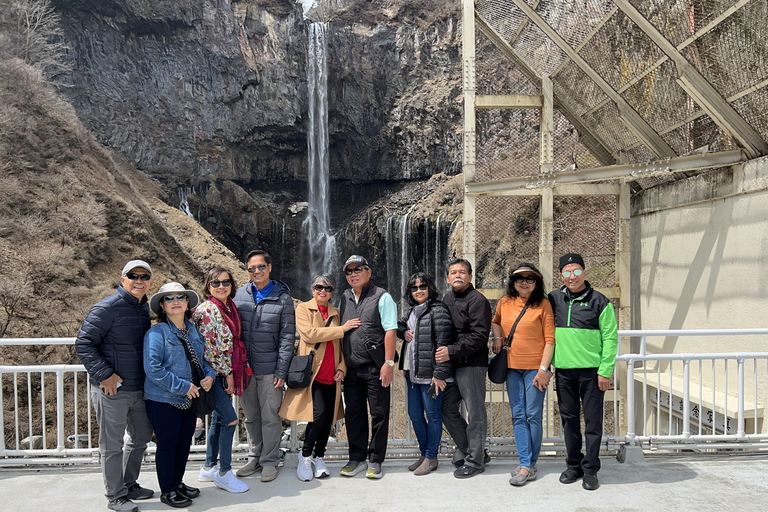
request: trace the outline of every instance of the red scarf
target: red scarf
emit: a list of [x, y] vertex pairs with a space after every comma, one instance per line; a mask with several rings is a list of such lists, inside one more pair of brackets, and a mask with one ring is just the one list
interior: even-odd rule
[[247, 354], [244, 343], [241, 338], [241, 319], [237, 308], [233, 301], [228, 297], [226, 305], [211, 295], [209, 299], [213, 304], [217, 306], [223, 318], [224, 322], [229, 328], [233, 336], [232, 371], [234, 383], [234, 388], [233, 393], [237, 396], [242, 396], [243, 390], [248, 386], [248, 378], [249, 372]]

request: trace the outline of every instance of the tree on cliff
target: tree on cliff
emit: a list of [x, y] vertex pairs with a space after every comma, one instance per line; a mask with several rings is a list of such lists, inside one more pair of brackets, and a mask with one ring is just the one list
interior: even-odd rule
[[64, 40], [60, 16], [51, 5], [49, 0], [0, 0], [0, 58], [5, 59], [15, 57], [40, 70], [44, 78], [50, 80], [70, 71], [71, 65], [67, 57], [68, 46]]

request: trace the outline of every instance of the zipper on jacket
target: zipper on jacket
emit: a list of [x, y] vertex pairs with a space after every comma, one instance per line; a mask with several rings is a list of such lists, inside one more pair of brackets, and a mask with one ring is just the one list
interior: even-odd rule
[[567, 323], [567, 327], [570, 327], [571, 321], [571, 311], [573, 303], [575, 299], [572, 299], [569, 303], [568, 318]]

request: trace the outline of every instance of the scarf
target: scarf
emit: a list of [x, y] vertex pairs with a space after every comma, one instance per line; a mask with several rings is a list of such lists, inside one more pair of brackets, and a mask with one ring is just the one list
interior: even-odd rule
[[228, 326], [233, 337], [232, 370], [234, 385], [233, 393], [239, 397], [247, 387], [250, 370], [248, 367], [248, 362], [246, 349], [241, 337], [241, 321], [238, 309], [230, 298], [227, 298], [227, 303], [226, 305], [211, 295], [209, 299], [213, 304], [217, 306], [223, 318], [224, 323]]

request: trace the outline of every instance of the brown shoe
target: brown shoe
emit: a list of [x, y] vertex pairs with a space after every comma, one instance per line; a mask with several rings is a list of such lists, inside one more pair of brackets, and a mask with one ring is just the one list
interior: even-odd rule
[[414, 471], [414, 475], [420, 476], [428, 474], [433, 471], [437, 469], [438, 465], [438, 459], [425, 459], [421, 465]]
[[425, 458], [422, 454], [416, 462], [408, 466], [408, 470], [413, 472], [414, 471], [420, 467], [423, 462], [424, 462]]

